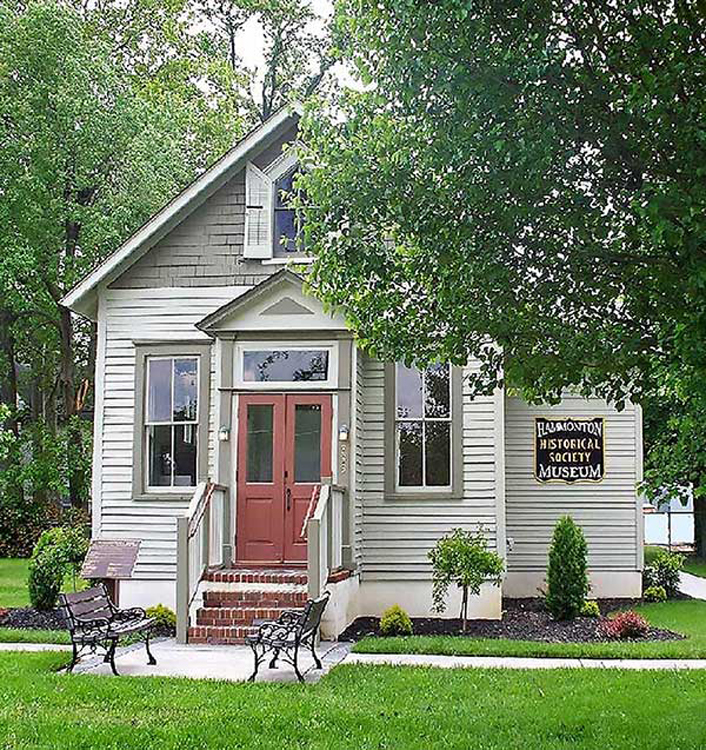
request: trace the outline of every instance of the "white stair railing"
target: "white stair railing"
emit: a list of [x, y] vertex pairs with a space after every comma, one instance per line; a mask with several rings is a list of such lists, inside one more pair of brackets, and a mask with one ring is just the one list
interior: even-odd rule
[[203, 482], [197, 486], [186, 514], [177, 518], [177, 589], [176, 593], [177, 625], [177, 642], [186, 644], [189, 625], [189, 611], [198, 591], [199, 585], [209, 567], [218, 567], [224, 563], [223, 552], [227, 534], [225, 514], [227, 488], [210, 482]]
[[335, 485], [324, 479], [321, 486], [316, 505], [306, 523], [307, 529], [307, 545], [308, 557], [307, 564], [309, 597], [316, 600], [325, 589], [330, 573], [342, 567], [343, 532], [343, 508], [345, 489]]

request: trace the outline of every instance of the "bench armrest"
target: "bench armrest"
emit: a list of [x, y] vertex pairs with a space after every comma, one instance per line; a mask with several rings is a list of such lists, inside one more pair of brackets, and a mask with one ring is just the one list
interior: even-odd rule
[[107, 618], [83, 618], [80, 616], [74, 616], [74, 630], [81, 632], [91, 630], [107, 633], [110, 627], [111, 621]]
[[146, 611], [140, 607], [134, 607], [132, 608], [115, 610], [114, 615], [114, 620], [119, 621], [138, 619], [147, 619]]

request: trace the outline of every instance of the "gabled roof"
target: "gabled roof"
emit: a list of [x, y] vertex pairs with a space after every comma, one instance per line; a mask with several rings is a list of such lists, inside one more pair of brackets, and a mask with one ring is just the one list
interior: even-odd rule
[[149, 249], [221, 187], [245, 164], [255, 150], [273, 141], [283, 132], [297, 122], [301, 114], [301, 107], [297, 104], [292, 104], [280, 110], [246, 136], [151, 218], [105, 260], [89, 273], [61, 300], [61, 304], [84, 316], [95, 319], [97, 306], [96, 289], [100, 284], [109, 283], [145, 254]]
[[208, 315], [196, 324], [196, 328], [213, 337], [226, 333], [249, 330], [264, 331], [304, 330], [313, 331], [346, 330], [344, 318], [336, 312], [327, 313], [317, 299], [303, 290], [304, 279], [289, 269], [282, 269]]

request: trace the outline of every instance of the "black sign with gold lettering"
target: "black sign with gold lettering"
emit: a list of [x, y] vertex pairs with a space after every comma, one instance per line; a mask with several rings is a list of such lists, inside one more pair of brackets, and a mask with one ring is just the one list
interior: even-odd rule
[[534, 437], [535, 445], [535, 478], [540, 482], [597, 482], [603, 480], [605, 471], [604, 448], [604, 417], [588, 419], [550, 419], [536, 416]]

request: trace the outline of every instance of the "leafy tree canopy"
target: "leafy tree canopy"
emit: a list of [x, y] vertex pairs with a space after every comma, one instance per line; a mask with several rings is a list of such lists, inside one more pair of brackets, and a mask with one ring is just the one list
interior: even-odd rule
[[[500, 384], [521, 388], [525, 398], [553, 400], [567, 387], [603, 396], [621, 406], [626, 398], [679, 404], [668, 429], [653, 432], [650, 440], [672, 456], [672, 446], [689, 442], [688, 432], [705, 435], [706, 347], [706, 15], [695, 0], [591, 4], [550, 0], [479, 2], [472, 0], [339, 0], [335, 22], [342, 55], [368, 86], [361, 92], [343, 92], [328, 117], [324, 105], [313, 110], [307, 133], [312, 170], [306, 179], [309, 241], [318, 255], [311, 279], [326, 302], [341, 306], [366, 346], [380, 356], [425, 362], [438, 358], [458, 363], [477, 356], [482, 366], [472, 385], [485, 392]], [[688, 466], [650, 464], [655, 486], [670, 479], [706, 488], [706, 474], [682, 452]]]

